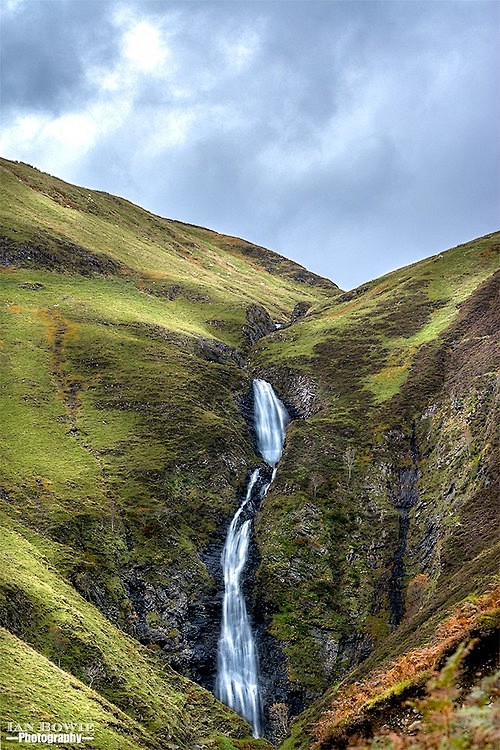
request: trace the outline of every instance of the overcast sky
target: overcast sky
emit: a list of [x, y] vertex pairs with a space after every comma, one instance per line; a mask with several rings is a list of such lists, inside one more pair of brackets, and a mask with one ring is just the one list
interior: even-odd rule
[[497, 228], [499, 221], [499, 70], [500, 3], [471, 0], [437, 1], [268, 1], [68, 0], [4, 0], [2, 15], [2, 156], [27, 162], [74, 183], [122, 195], [156, 213], [240, 236], [278, 251], [347, 288]]

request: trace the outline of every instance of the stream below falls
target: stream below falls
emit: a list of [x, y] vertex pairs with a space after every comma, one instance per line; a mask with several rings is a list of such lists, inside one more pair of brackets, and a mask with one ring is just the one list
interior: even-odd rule
[[259, 468], [253, 471], [248, 482], [244, 499], [230, 523], [221, 559], [224, 576], [224, 592], [221, 629], [218, 645], [215, 695], [249, 722], [255, 738], [262, 737], [262, 704], [259, 680], [259, 664], [254, 637], [241, 586], [241, 579], [247, 562], [253, 517], [276, 475], [276, 465], [281, 457], [286, 427], [290, 419], [286, 408], [276, 395], [271, 385], [264, 380], [256, 379], [253, 383], [254, 406], [253, 421], [258, 453], [273, 470], [271, 480], [263, 483]]

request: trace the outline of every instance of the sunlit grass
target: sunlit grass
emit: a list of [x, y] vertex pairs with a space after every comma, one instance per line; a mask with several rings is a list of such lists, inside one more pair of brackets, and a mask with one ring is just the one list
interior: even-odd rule
[[[37, 233], [67, 241], [111, 258], [125, 265], [128, 273], [138, 273], [207, 293], [215, 303], [263, 303], [272, 315], [290, 313], [296, 301], [307, 300], [313, 303], [332, 296], [336, 290], [300, 284], [283, 274], [269, 273], [255, 260], [246, 256], [242, 249], [248, 244], [235, 238], [226, 238], [211, 231], [157, 217], [121, 199], [71, 186], [41, 173], [27, 172], [24, 166], [3, 161], [0, 193], [4, 206], [2, 223], [8, 236], [21, 240], [37, 241]], [[26, 182], [19, 180], [13, 172], [26, 175]], [[59, 192], [53, 187], [59, 183]], [[30, 189], [32, 183], [37, 189]]]
[[[201, 725], [212, 735], [215, 726], [228, 730], [231, 722], [231, 714], [200, 688], [177, 675], [136, 642], [114, 627], [98, 610], [79, 595], [55, 570], [50, 561], [61, 557], [60, 546], [41, 539], [30, 530], [24, 537], [22, 525], [15, 530], [4, 526], [6, 517], [0, 513], [0, 598], [16, 597], [16, 607], [23, 607], [30, 615], [29, 620], [22, 619], [26, 644], [6, 631], [1, 630], [2, 671], [3, 728], [6, 719], [14, 721], [87, 721], [95, 723], [96, 748], [157, 748], [154, 734], [160, 729], [174, 735], [182, 747], [191, 747], [197, 731], [192, 718], [198, 712]], [[97, 661], [100, 666], [98, 681], [100, 694], [86, 687], [92, 680], [91, 673]], [[192, 693], [192, 706], [186, 704], [186, 691]], [[119, 745], [122, 735], [129, 739]]]

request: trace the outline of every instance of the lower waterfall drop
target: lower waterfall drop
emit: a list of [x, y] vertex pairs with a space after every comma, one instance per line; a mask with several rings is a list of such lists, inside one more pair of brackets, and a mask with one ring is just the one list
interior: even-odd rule
[[259, 484], [260, 474], [259, 469], [254, 470], [249, 479], [244, 500], [231, 521], [221, 558], [224, 575], [224, 592], [221, 633], [218, 645], [217, 670], [215, 693], [218, 698], [248, 721], [256, 738], [261, 737], [262, 727], [258, 656], [241, 586], [241, 577], [247, 562], [252, 520], [259, 501], [267, 492], [276, 472], [275, 467], [281, 456], [286, 427], [290, 419], [285, 407], [277, 397], [271, 385], [265, 381], [257, 379], [253, 381], [254, 405], [254, 425], [258, 451], [269, 466], [273, 468], [271, 482]]

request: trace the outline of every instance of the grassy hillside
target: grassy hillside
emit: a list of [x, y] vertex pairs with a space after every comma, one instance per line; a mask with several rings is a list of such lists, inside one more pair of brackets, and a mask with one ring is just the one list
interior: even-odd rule
[[[169, 662], [188, 675], [213, 669], [213, 646], [219, 628], [213, 618], [215, 583], [204, 563], [205, 550], [235, 507], [237, 490], [255, 457], [248, 428], [240, 412], [238, 397], [250, 387], [241, 354], [254, 338], [275, 327], [269, 315], [285, 321], [298, 302], [311, 304], [335, 295], [338, 288], [285, 259], [245, 242], [156, 217], [121, 199], [71, 186], [25, 165], [1, 161], [2, 220], [0, 309], [2, 320], [0, 385], [4, 436], [0, 481], [3, 527], [7, 535], [2, 582], [2, 624], [39, 653], [40, 691], [31, 692], [30, 710], [44, 714], [51, 689], [56, 697], [75, 676], [110, 701], [101, 712], [121, 716], [119, 708], [138, 723], [130, 732], [150, 732], [141, 746], [166, 747], [170, 740], [184, 747], [224, 734], [238, 737], [249, 733], [244, 724], [205, 692], [165, 668]], [[28, 684], [8, 693], [9, 717], [28, 720], [26, 706]], [[120, 741], [103, 732], [98, 747], [114, 747]], [[100, 699], [87, 690], [80, 708]], [[123, 631], [150, 646], [147, 653]], [[18, 642], [9, 640], [9, 655]], [[51, 672], [49, 684], [41, 675]]]
[[[5, 654], [7, 711], [14, 721], [66, 713], [71, 704], [80, 718], [96, 717], [96, 747], [257, 747], [244, 723], [188, 677], [211, 689], [221, 606], [219, 557], [224, 534], [250, 470], [259, 464], [247, 419], [252, 377], [266, 376], [293, 414], [277, 478], [258, 515], [248, 598], [258, 637], [269, 731], [278, 741], [289, 718], [310, 707], [294, 724], [287, 748], [309, 746], [342, 681], [360, 680], [435, 638], [436, 628], [471, 595], [479, 597], [489, 588], [497, 560], [494, 492], [498, 450], [497, 422], [498, 233], [476, 240], [346, 292], [278, 255], [240, 240], [152, 215], [122, 199], [69, 185], [25, 165], [1, 160], [0, 289], [0, 413], [4, 434], [0, 479], [0, 515], [5, 540], [0, 579], [0, 622]], [[34, 680], [9, 679], [30, 662]]]
[[[208, 322], [222, 313], [224, 320], [244, 321], [245, 304], [264, 304], [271, 314], [281, 316], [290, 312], [290, 304], [301, 301], [316, 302], [320, 299], [327, 299], [338, 289], [333, 283], [314, 275], [288, 259], [239, 239], [221, 235], [205, 229], [157, 217], [121, 198], [72, 186], [23, 164], [0, 160], [2, 175], [1, 183], [3, 248], [10, 260], [27, 267], [43, 267], [52, 270], [111, 276], [131, 282], [145, 294], [158, 296], [188, 307], [188, 312], [164, 310], [167, 325], [184, 331], [180, 317], [186, 317], [197, 327], [188, 330], [214, 337]], [[114, 293], [121, 294], [119, 286]]]
[[[434, 627], [468, 595], [485, 591], [498, 569], [498, 425], [499, 236], [497, 232], [376, 280], [311, 311], [299, 325], [276, 333], [257, 343], [251, 354], [253, 368], [281, 385], [282, 394], [293, 402], [297, 385], [310, 396], [294, 402], [307, 418], [292, 423], [287, 434], [287, 443], [274, 490], [269, 496], [256, 524], [261, 563], [257, 575], [263, 623], [285, 652], [284, 673], [289, 682], [288, 697], [293, 712], [297, 693], [307, 703], [363, 661], [350, 680], [431, 638]], [[309, 712], [294, 733], [296, 746], [309, 747]]]
[[45, 539], [18, 522], [13, 529], [10, 518], [3, 516], [1, 531], [0, 587], [2, 622], [11, 632], [2, 630], [2, 718], [20, 723], [38, 721], [58, 722], [68, 720], [95, 723], [98, 747], [162, 748], [164, 740], [173, 739], [181, 746], [190, 748], [195, 741], [206, 741], [214, 745], [216, 732], [245, 736], [248, 732], [246, 725], [201, 688], [176, 674], [135, 641], [121, 633], [92, 605], [80, 596], [59, 571], [71, 564], [66, 547]]

